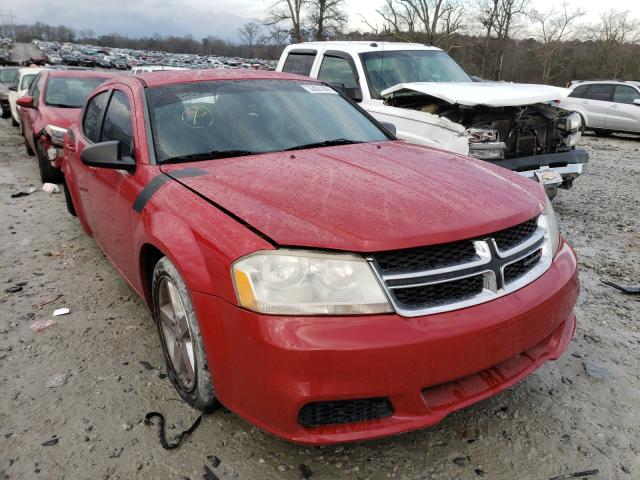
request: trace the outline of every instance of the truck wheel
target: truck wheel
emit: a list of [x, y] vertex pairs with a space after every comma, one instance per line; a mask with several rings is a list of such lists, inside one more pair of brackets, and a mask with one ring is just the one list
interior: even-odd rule
[[26, 153], [30, 156], [34, 156], [34, 153], [29, 144], [26, 137], [24, 139]]
[[198, 321], [186, 285], [175, 267], [166, 256], [159, 260], [154, 269], [152, 281], [152, 313], [157, 325], [166, 361], [168, 375], [182, 399], [195, 408], [205, 411], [213, 410], [218, 404], [200, 333]]
[[73, 201], [67, 184], [66, 181], [63, 181], [63, 187], [66, 206], [69, 213], [71, 215], [75, 217], [77, 216], [76, 210], [74, 204], [73, 206]]
[[603, 137], [610, 137], [613, 132], [609, 130], [595, 129], [593, 130], [596, 136]]
[[51, 163], [41, 143], [36, 140], [37, 156], [41, 180], [44, 183], [63, 183], [63, 175], [61, 171], [51, 166]]

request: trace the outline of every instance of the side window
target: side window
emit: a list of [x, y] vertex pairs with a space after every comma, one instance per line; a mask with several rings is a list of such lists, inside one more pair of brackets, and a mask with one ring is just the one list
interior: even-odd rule
[[318, 77], [318, 79], [330, 84], [340, 84], [344, 85], [345, 89], [353, 89], [359, 87], [355, 74], [350, 63], [347, 59], [330, 56], [326, 56], [323, 58]]
[[33, 101], [34, 107], [38, 105], [41, 87], [43, 82], [43, 77], [39, 74], [32, 83], [28, 92], [28, 96], [33, 97]]
[[305, 76], [309, 76], [314, 62], [316, 53], [314, 52], [300, 52], [290, 51], [281, 71], [288, 73], [296, 74]]
[[107, 103], [109, 92], [105, 91], [93, 97], [88, 101], [83, 120], [82, 125], [83, 132], [86, 137], [94, 143], [99, 142], [100, 122]]
[[584, 98], [594, 100], [605, 101], [612, 102], [613, 96], [614, 84], [591, 84]]
[[635, 89], [629, 86], [617, 85], [616, 88], [614, 98], [614, 102], [629, 104], [633, 104], [634, 100], [639, 99], [640, 97], [640, 93]]
[[101, 132], [101, 141], [105, 141], [116, 140], [120, 141], [120, 151], [123, 156], [131, 156], [133, 153], [133, 136], [130, 105], [126, 94], [119, 90], [115, 90], [108, 105]]
[[585, 95], [589, 87], [589, 85], [581, 85], [572, 90], [572, 92], [568, 95], [569, 97], [578, 98], [585, 98]]

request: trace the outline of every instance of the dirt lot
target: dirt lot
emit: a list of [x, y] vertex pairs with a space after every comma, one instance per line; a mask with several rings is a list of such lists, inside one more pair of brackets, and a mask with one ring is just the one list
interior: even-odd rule
[[[597, 469], [588, 479], [640, 479], [640, 297], [621, 294], [599, 281], [608, 278], [624, 284], [640, 284], [640, 139], [588, 138], [585, 143], [592, 155], [589, 173], [577, 181], [573, 191], [561, 191], [555, 203], [563, 232], [580, 254], [582, 290], [577, 310], [579, 326], [567, 353], [503, 394], [452, 415], [436, 427], [387, 439], [336, 447], [308, 448], [277, 440], [224, 409], [203, 418], [202, 425], [178, 450], [166, 451], [160, 447], [156, 427], [144, 426], [143, 417], [152, 409], [166, 414], [171, 436], [188, 427], [198, 414], [180, 401], [164, 374], [164, 362], [156, 332], [146, 308], [65, 209], [63, 196], [40, 191], [18, 199], [9, 196], [32, 185], [40, 188], [35, 159], [25, 154], [21, 136], [4, 121], [0, 122], [0, 233], [0, 478], [95, 479], [99, 478], [202, 479], [205, 464], [221, 479], [298, 479], [313, 472], [313, 479], [549, 479], [555, 476]], [[67, 306], [72, 313], [56, 318], [57, 324], [37, 334], [29, 326], [37, 320], [52, 318], [53, 309]], [[217, 456], [222, 462], [214, 469], [211, 456]]]

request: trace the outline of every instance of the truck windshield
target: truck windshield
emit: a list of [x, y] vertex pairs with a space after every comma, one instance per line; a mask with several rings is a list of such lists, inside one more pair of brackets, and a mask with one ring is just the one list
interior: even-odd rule
[[389, 140], [388, 136], [363, 113], [328, 86], [316, 83], [280, 80], [225, 80], [196, 83], [183, 83], [145, 89], [158, 163], [184, 162], [317, 147]]
[[437, 50], [406, 50], [402, 51], [391, 51], [369, 52], [361, 54], [362, 61], [369, 84], [371, 97], [381, 99], [381, 92], [400, 83], [427, 82], [471, 82], [472, 80], [456, 62], [445, 52]]

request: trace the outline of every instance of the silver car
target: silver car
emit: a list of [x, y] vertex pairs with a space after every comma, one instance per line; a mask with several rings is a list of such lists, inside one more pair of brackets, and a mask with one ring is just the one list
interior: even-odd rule
[[589, 129], [600, 135], [607, 135], [614, 132], [640, 133], [640, 81], [575, 81], [569, 88], [573, 91], [560, 102], [560, 107], [569, 110], [577, 112], [582, 116], [584, 125]]

